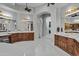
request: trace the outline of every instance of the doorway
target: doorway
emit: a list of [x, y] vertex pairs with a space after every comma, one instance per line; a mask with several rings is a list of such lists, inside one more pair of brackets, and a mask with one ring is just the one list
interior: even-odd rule
[[51, 35], [51, 14], [49, 13], [45, 13], [41, 15], [40, 16], [40, 25], [39, 38], [40, 38], [44, 37], [48, 35]]

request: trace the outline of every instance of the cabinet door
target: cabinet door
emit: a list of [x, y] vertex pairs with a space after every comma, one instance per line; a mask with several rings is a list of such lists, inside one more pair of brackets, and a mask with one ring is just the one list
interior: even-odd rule
[[10, 35], [10, 41], [11, 43], [19, 41], [18, 40], [18, 38], [17, 33], [15, 34]]
[[62, 41], [61, 45], [62, 47], [61, 48], [66, 51], [67, 49], [67, 38], [62, 36], [61, 35], [61, 40], [62, 38], [61, 43]]
[[66, 51], [67, 49], [67, 38], [62, 36], [56, 35], [55, 36], [55, 45], [56, 45], [62, 49]]
[[34, 40], [34, 33], [28, 33], [28, 39], [30, 40]]
[[28, 37], [28, 33], [24, 33], [23, 38], [24, 36], [24, 41], [28, 41], [29, 40]]
[[55, 35], [55, 45], [56, 45], [61, 48], [61, 38], [57, 35]]
[[67, 52], [71, 55], [75, 54], [74, 53], [73, 50], [74, 52], [74, 43], [75, 45], [74, 39], [68, 38], [67, 43]]
[[74, 51], [74, 55], [77, 56], [79, 56], [79, 42], [75, 41]]
[[58, 37], [58, 45], [61, 49], [62, 47], [62, 39], [59, 35]]
[[18, 33], [17, 37], [18, 35], [18, 41], [23, 41], [24, 36], [23, 38], [24, 34], [22, 33]]

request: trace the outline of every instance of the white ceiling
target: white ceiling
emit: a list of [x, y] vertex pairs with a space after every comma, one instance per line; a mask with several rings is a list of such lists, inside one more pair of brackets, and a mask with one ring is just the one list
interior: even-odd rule
[[[26, 3], [2, 3], [5, 5], [9, 7], [20, 11], [24, 11], [25, 6], [26, 8]], [[46, 3], [27, 3], [27, 6], [32, 9], [33, 8], [40, 7], [48, 4]], [[66, 3], [57, 3], [53, 6], [61, 8], [62, 7], [68, 4]]]
[[56, 2], [55, 7], [61, 8], [66, 6], [67, 5], [69, 4], [67, 3], [57, 3]]
[[[6, 5], [10, 7], [13, 7], [18, 6], [19, 8], [23, 8], [21, 7], [25, 8], [26, 7], [26, 3], [4, 3], [2, 4]], [[27, 5], [29, 8], [33, 8], [41, 6], [45, 4], [46, 3], [27, 3]]]
[[[47, 5], [47, 3], [27, 3], [28, 7], [31, 8], [39, 7], [40, 6]], [[55, 3], [55, 5], [53, 6], [58, 7], [62, 7], [68, 4], [69, 3]], [[25, 8], [26, 4], [26, 3], [17, 3], [12, 5], [24, 6]]]
[[[26, 3], [2, 3], [2, 4], [14, 9], [20, 11], [25, 11]], [[27, 3], [27, 5], [30, 9], [38, 7], [44, 5], [44, 3]]]
[[[47, 5], [47, 3], [27, 3], [27, 4], [29, 8], [33, 8], [45, 5]], [[11, 6], [15, 6], [15, 5], [19, 7], [23, 6], [24, 8], [26, 5], [26, 3], [3, 3], [4, 5]], [[68, 4], [69, 3], [56, 3], [55, 6], [58, 7], [62, 7]]]
[[[44, 5], [44, 3], [27, 3], [28, 7], [33, 8], [38, 7]], [[26, 6], [26, 3], [19, 3], [16, 5], [25, 6]]]

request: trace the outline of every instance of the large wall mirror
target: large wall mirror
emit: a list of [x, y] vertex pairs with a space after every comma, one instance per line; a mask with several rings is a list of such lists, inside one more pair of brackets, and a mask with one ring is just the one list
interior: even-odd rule
[[[69, 8], [69, 9], [65, 11], [65, 21], [64, 26], [65, 32], [67, 32], [78, 33], [79, 31], [79, 7], [77, 6], [73, 6], [73, 8]], [[72, 7], [72, 6], [71, 5], [71, 7]]]

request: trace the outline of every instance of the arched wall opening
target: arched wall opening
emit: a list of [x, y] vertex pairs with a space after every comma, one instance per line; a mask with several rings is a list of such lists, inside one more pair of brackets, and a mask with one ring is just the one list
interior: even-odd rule
[[39, 38], [41, 38], [51, 34], [51, 13], [47, 12], [43, 12], [43, 13], [38, 14], [37, 18], [39, 19], [38, 26], [39, 26], [38, 31], [39, 29]]

